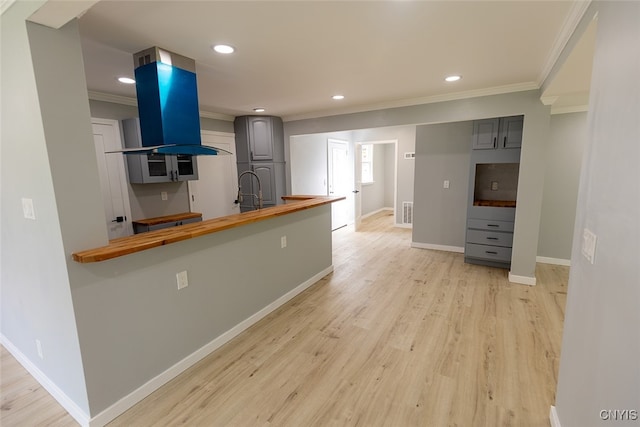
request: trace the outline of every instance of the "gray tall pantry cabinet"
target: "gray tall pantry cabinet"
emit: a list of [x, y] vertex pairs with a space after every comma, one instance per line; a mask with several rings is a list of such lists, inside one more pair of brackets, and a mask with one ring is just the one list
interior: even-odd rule
[[512, 248], [520, 157], [524, 116], [506, 117], [474, 121], [473, 141], [471, 157], [466, 236], [465, 241], [465, 262], [503, 268], [510, 268]]
[[[286, 182], [285, 173], [283, 123], [281, 117], [269, 116], [237, 116], [234, 121], [234, 128], [236, 140], [236, 154], [239, 177], [244, 171], [252, 171], [260, 178], [263, 198], [263, 207], [274, 206], [282, 202], [280, 197], [284, 195]], [[258, 194], [258, 185], [256, 179], [251, 174], [245, 174], [240, 183], [244, 194]], [[242, 212], [252, 210], [257, 203], [251, 196], [245, 196], [240, 206]]]

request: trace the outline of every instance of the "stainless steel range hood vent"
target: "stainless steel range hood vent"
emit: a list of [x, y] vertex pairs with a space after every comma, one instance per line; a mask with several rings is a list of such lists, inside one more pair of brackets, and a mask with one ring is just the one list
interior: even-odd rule
[[153, 47], [134, 54], [136, 89], [142, 141], [142, 147], [122, 150], [124, 154], [141, 154], [154, 153], [184, 155], [209, 155], [230, 154], [229, 152], [218, 148], [201, 144], [198, 96], [194, 60], [158, 47]]

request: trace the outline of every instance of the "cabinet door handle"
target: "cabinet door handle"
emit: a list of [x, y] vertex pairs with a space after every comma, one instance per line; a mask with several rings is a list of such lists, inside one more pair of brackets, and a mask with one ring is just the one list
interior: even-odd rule
[[496, 224], [487, 224], [488, 227], [498, 227], [499, 229], [500, 225]]
[[496, 148], [497, 141], [497, 137], [494, 137], [493, 144], [493, 148]]
[[497, 255], [497, 252], [493, 251], [485, 251], [485, 253], [495, 255]]
[[486, 239], [491, 240], [500, 240], [496, 237], [486, 237]]
[[174, 172], [175, 181], [178, 181], [179, 179], [178, 171], [176, 169]]

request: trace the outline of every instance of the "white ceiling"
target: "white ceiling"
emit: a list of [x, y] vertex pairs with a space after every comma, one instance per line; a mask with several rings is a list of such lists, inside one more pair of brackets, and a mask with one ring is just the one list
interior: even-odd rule
[[[117, 83], [116, 76], [133, 76], [133, 53], [156, 45], [196, 60], [200, 110], [223, 116], [253, 114], [253, 107], [265, 107], [267, 114], [282, 116], [287, 120], [427, 102], [434, 100], [536, 88], [540, 87], [578, 20], [579, 2], [571, 1], [337, 1], [98, 1], [79, 19], [88, 88], [94, 98], [107, 94], [125, 102], [135, 100], [135, 87]], [[227, 43], [236, 47], [236, 54], [225, 56], [213, 53], [209, 46], [215, 43]], [[588, 91], [588, 76], [586, 87], [574, 87], [579, 79], [568, 78], [571, 93]], [[456, 83], [445, 83], [444, 76], [460, 73], [464, 78]], [[333, 101], [330, 96], [339, 93], [346, 96], [343, 101]], [[562, 96], [563, 85], [558, 83], [553, 96]], [[579, 63], [572, 72], [585, 74]]]

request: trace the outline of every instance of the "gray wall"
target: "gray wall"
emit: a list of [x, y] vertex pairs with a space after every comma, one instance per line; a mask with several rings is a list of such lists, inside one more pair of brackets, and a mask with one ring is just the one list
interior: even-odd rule
[[[598, 6], [598, 24], [587, 125], [588, 133], [579, 187], [569, 282], [556, 401], [557, 412], [562, 427], [621, 425], [637, 425], [638, 421], [616, 422], [600, 419], [600, 410], [640, 410], [640, 265], [638, 261], [640, 252], [640, 120], [640, 87], [637, 82], [640, 71], [640, 51], [637, 44], [640, 39], [640, 2], [600, 2]], [[581, 255], [582, 232], [585, 227], [598, 235], [594, 265]]]
[[587, 137], [587, 112], [552, 115], [550, 125], [550, 139], [546, 159], [546, 165], [538, 250], [538, 256], [566, 260], [570, 260], [574, 229], [579, 180], [584, 148]]
[[386, 155], [385, 145], [381, 144], [373, 144], [373, 183], [365, 184], [362, 185], [362, 191], [361, 195], [362, 199], [362, 206], [361, 211], [362, 215], [366, 215], [384, 208], [385, 206], [385, 191], [387, 178], [385, 174]]
[[[427, 244], [464, 248], [471, 146], [473, 129], [473, 121], [418, 126], [416, 132], [416, 156], [414, 206], [413, 242]], [[445, 180], [450, 182], [449, 190], [442, 187]]]
[[[25, 24], [25, 19], [45, 2], [29, 2], [15, 2], [1, 17], [2, 58], [1, 195], [1, 250], [2, 258], [1, 281], [1, 330], [3, 338], [9, 341], [83, 411], [88, 412], [89, 407], [67, 266], [71, 248], [80, 244], [86, 247], [98, 246], [108, 241], [93, 144], [87, 144], [92, 138], [86, 87], [76, 25], [71, 24], [58, 31], [52, 32], [36, 24]], [[36, 221], [23, 218], [21, 200], [24, 196], [33, 200]], [[44, 359], [38, 358], [35, 340], [41, 340]]]
[[[285, 122], [285, 143], [288, 149], [289, 137], [293, 135], [360, 129], [368, 129], [368, 133], [377, 128], [403, 125], [430, 124], [465, 121], [484, 118], [520, 115], [525, 115], [518, 190], [518, 205], [516, 210], [511, 277], [517, 280], [529, 281], [535, 277], [535, 270], [544, 178], [544, 165], [547, 148], [550, 116], [550, 107], [544, 105], [539, 101], [540, 94], [538, 90], [480, 97], [374, 111]], [[403, 175], [409, 173], [413, 176], [413, 165], [409, 165], [402, 157], [403, 151], [408, 151], [403, 138], [400, 142], [398, 165], [398, 204], [397, 209], [401, 209], [401, 200], [411, 200], [413, 196], [413, 185], [409, 188], [401, 186], [401, 182], [410, 182], [410, 177], [405, 181]], [[354, 130], [354, 141], [371, 140], [371, 138], [361, 137]], [[391, 137], [382, 139], [395, 139]]]
[[395, 201], [395, 190], [396, 182], [395, 184], [396, 164], [396, 144], [384, 144], [385, 152], [385, 165], [384, 163], [385, 172], [384, 205], [387, 208], [393, 208]]

